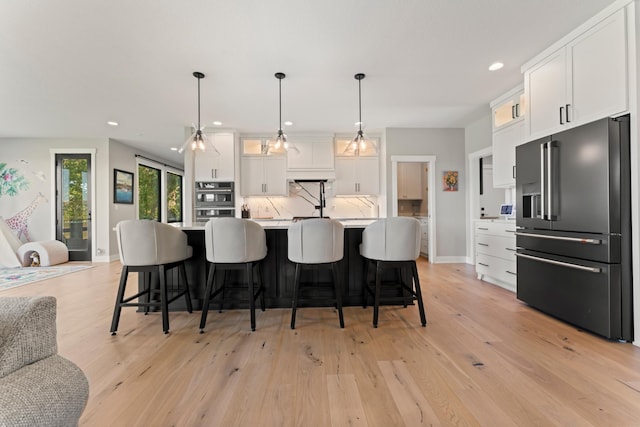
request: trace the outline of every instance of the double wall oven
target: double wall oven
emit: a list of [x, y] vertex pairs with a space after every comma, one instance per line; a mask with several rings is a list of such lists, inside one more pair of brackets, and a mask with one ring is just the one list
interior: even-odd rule
[[218, 217], [235, 217], [235, 207], [234, 182], [196, 182], [195, 189], [195, 213], [194, 217], [196, 222], [206, 222], [208, 219]]

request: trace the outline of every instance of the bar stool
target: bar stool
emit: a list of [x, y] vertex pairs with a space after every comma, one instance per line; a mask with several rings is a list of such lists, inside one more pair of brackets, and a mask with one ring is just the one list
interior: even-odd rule
[[302, 269], [313, 266], [317, 268], [328, 268], [332, 271], [334, 299], [330, 301], [336, 304], [339, 315], [340, 327], [344, 328], [341, 294], [341, 289], [336, 269], [336, 263], [343, 258], [344, 246], [344, 228], [340, 222], [325, 218], [317, 218], [294, 222], [288, 229], [288, 259], [295, 263], [295, 273], [291, 321], [291, 329], [295, 329], [296, 312], [299, 299], [300, 277]]
[[[404, 292], [409, 292], [411, 298], [417, 300], [422, 326], [426, 326], [426, 321], [419, 279], [415, 260], [419, 257], [421, 235], [420, 222], [414, 218], [408, 217], [394, 217], [379, 220], [364, 228], [360, 253], [366, 259], [363, 292], [363, 308], [367, 306], [368, 294], [372, 294], [374, 298], [373, 326], [377, 329], [378, 323], [379, 306], [381, 301], [382, 275], [383, 270], [389, 268], [397, 269], [399, 283], [395, 283], [402, 291], [402, 296], [385, 298], [387, 302], [401, 302], [407, 307], [407, 297]], [[369, 270], [370, 264], [375, 264], [374, 287], [370, 286], [369, 279]], [[405, 283], [404, 277], [410, 278], [411, 286]]]
[[[212, 218], [205, 224], [205, 246], [206, 258], [210, 265], [203, 305], [200, 326], [200, 333], [204, 332], [210, 302], [217, 302], [221, 305], [218, 311], [222, 311], [225, 298], [224, 291], [227, 286], [225, 273], [221, 287], [214, 290], [215, 277], [218, 270], [244, 270], [248, 289], [248, 296], [241, 301], [249, 301], [251, 321], [251, 330], [255, 331], [256, 324], [255, 313], [255, 300], [260, 296], [261, 311], [265, 311], [264, 292], [260, 271], [260, 263], [267, 255], [266, 235], [262, 226], [252, 220], [228, 217], [228, 218]], [[258, 289], [254, 289], [254, 280], [257, 276]], [[215, 298], [222, 293], [220, 299]], [[253, 275], [256, 268], [257, 274]], [[230, 297], [225, 300], [232, 300]]]
[[[160, 306], [162, 316], [163, 330], [166, 335], [169, 331], [168, 305], [180, 297], [184, 296], [188, 312], [192, 313], [192, 308], [185, 268], [184, 261], [192, 256], [192, 247], [187, 244], [187, 235], [180, 230], [170, 225], [148, 220], [127, 220], [117, 223], [116, 230], [120, 261], [123, 265], [114, 311], [111, 327], [111, 334], [116, 335], [122, 307], [143, 307], [146, 315], [151, 306]], [[134, 295], [126, 298], [124, 297], [127, 280], [129, 272], [139, 272], [151, 275], [145, 281], [145, 288]], [[179, 277], [184, 286], [168, 289], [166, 282], [166, 275], [167, 271], [176, 267], [179, 269]], [[150, 300], [153, 293], [160, 293], [160, 302]], [[168, 292], [174, 293], [172, 299], [168, 298]], [[159, 282], [159, 289], [154, 287]], [[131, 303], [135, 299], [139, 300], [135, 303]]]

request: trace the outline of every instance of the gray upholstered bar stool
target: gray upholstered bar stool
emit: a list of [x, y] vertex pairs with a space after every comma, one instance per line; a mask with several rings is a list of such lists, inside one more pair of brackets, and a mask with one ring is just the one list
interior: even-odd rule
[[[381, 219], [367, 226], [363, 232], [363, 238], [359, 253], [366, 259], [363, 292], [363, 306], [366, 307], [368, 294], [374, 294], [374, 300], [373, 326], [377, 328], [382, 282], [382, 269], [391, 268], [397, 269], [398, 287], [403, 290], [401, 296], [388, 298], [384, 300], [403, 302], [406, 308], [407, 297], [403, 294], [405, 290], [417, 301], [422, 325], [426, 325], [426, 319], [417, 269], [415, 260], [419, 257], [421, 233], [420, 222], [414, 218], [408, 217], [394, 217]], [[374, 287], [370, 286], [369, 277], [369, 270], [370, 264], [375, 264], [374, 277]], [[402, 277], [410, 277], [412, 283], [408, 286]]]
[[[206, 322], [209, 306], [212, 301], [220, 303], [221, 312], [225, 298], [226, 274], [220, 287], [214, 290], [215, 276], [218, 270], [244, 270], [248, 289], [248, 295], [244, 301], [249, 301], [251, 321], [251, 328], [254, 332], [256, 326], [255, 311], [255, 301], [260, 295], [261, 310], [265, 311], [264, 290], [260, 273], [260, 263], [267, 255], [266, 235], [262, 226], [253, 221], [244, 219], [228, 217], [210, 219], [205, 226], [205, 244], [206, 258], [210, 265], [201, 316], [200, 330], [202, 334]], [[257, 277], [258, 289], [254, 288], [254, 282]], [[257, 275], [254, 275], [254, 269], [257, 269]], [[215, 298], [221, 294], [220, 299]]]
[[[111, 332], [114, 336], [117, 330], [122, 307], [134, 306], [139, 307], [144, 307], [146, 315], [150, 306], [160, 306], [164, 333], [169, 333], [168, 305], [180, 297], [184, 296], [188, 312], [192, 312], [192, 307], [184, 263], [184, 261], [192, 256], [192, 247], [187, 244], [187, 235], [182, 231], [170, 225], [148, 220], [126, 220], [118, 223], [116, 227], [116, 231], [120, 260], [123, 265], [114, 311], [111, 327]], [[145, 289], [130, 297], [124, 298], [128, 272], [140, 272], [150, 275], [145, 281]], [[183, 286], [168, 289], [166, 277], [167, 270], [179, 267], [179, 274]], [[151, 301], [153, 293], [160, 293], [160, 303]], [[169, 300], [169, 291], [174, 295]], [[159, 280], [159, 290], [155, 287]], [[130, 301], [138, 299], [135, 303]]]
[[344, 329], [344, 323], [341, 296], [341, 288], [336, 269], [336, 263], [343, 258], [344, 248], [344, 227], [340, 222], [325, 218], [317, 218], [294, 222], [288, 229], [288, 259], [295, 263], [295, 271], [294, 288], [292, 304], [291, 329], [295, 329], [296, 311], [299, 300], [300, 280], [301, 271], [303, 267], [325, 267], [331, 269], [334, 287], [334, 299], [339, 315], [340, 327]]

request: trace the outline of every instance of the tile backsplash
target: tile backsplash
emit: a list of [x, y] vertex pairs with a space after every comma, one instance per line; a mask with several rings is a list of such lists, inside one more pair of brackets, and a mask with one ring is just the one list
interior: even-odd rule
[[[289, 197], [250, 197], [244, 198], [243, 202], [249, 209], [252, 218], [264, 218], [285, 219], [297, 216], [319, 216], [319, 210], [314, 207], [319, 205], [320, 187], [318, 183], [289, 183]], [[336, 218], [377, 218], [379, 214], [378, 198], [374, 196], [334, 197], [330, 182], [325, 187], [325, 194], [326, 206], [323, 211], [324, 216]]]

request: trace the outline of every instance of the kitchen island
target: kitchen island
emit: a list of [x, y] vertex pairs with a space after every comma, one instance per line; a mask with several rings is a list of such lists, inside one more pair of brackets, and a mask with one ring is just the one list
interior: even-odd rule
[[[287, 230], [292, 220], [255, 220], [265, 229], [268, 253], [261, 266], [262, 278], [265, 288], [265, 301], [267, 308], [290, 307], [292, 299], [295, 264], [289, 261], [287, 255], [288, 249]], [[376, 219], [340, 219], [345, 228], [344, 243], [344, 257], [338, 264], [338, 275], [342, 285], [342, 298], [344, 306], [357, 306], [362, 304], [364, 265], [364, 261], [359, 252], [359, 246], [362, 241], [362, 233], [365, 227]], [[188, 237], [188, 244], [193, 247], [193, 257], [186, 261], [187, 274], [194, 310], [201, 310], [206, 284], [206, 279], [209, 268], [205, 254], [205, 240], [204, 223], [195, 223], [191, 224], [179, 223], [173, 225], [185, 232]], [[304, 270], [301, 277], [302, 282], [315, 282], [319, 284], [331, 283], [330, 271], [322, 268], [317, 270]], [[227, 271], [227, 283], [243, 283], [244, 279], [241, 271]], [[315, 292], [319, 297], [331, 295], [332, 290], [320, 286], [308, 292]], [[169, 307], [174, 310], [185, 310], [181, 300], [177, 300]], [[238, 307], [236, 308], [248, 307], [248, 303], [233, 305], [224, 304], [226, 308]], [[177, 272], [171, 272], [168, 283], [177, 279]], [[223, 275], [217, 275], [217, 280]]]

